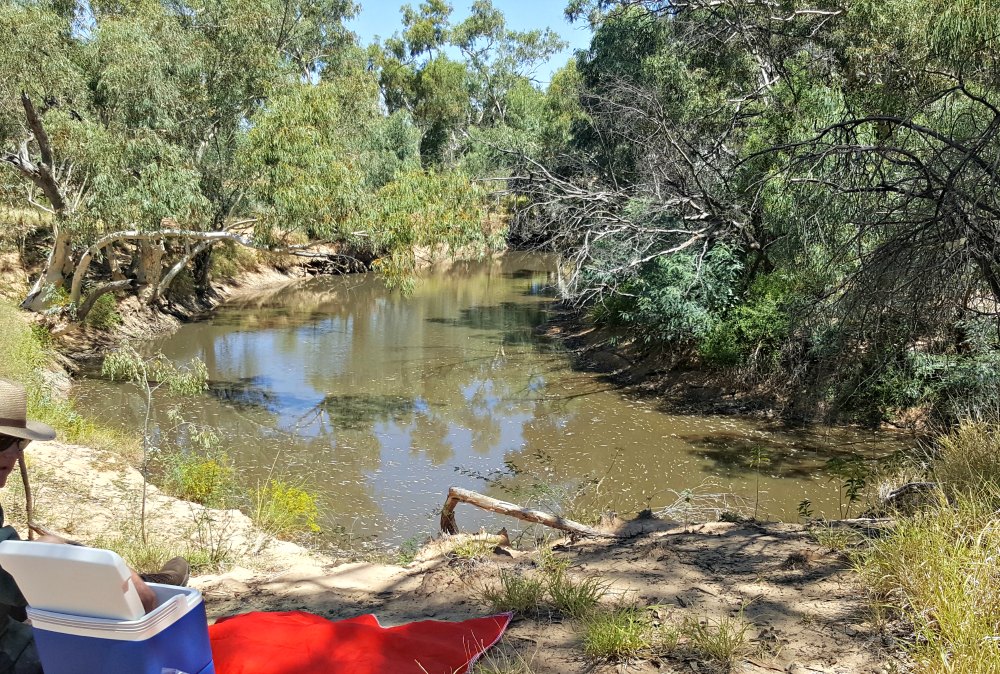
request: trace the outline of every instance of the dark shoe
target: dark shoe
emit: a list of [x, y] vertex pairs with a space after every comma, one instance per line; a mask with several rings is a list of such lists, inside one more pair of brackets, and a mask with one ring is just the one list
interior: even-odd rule
[[178, 556], [166, 562], [159, 571], [151, 573], [140, 574], [140, 576], [145, 582], [178, 586], [184, 586], [188, 582], [190, 571], [189, 563], [182, 557]]

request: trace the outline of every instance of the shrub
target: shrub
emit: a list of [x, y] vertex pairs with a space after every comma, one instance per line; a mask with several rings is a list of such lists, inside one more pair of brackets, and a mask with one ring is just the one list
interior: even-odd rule
[[222, 507], [228, 504], [237, 490], [236, 472], [228, 456], [223, 452], [210, 452], [206, 454], [185, 451], [168, 454], [163, 460], [165, 465], [164, 488], [171, 494], [179, 498], [212, 507]]
[[782, 343], [788, 338], [791, 322], [786, 307], [794, 298], [793, 281], [782, 275], [774, 274], [760, 277], [753, 283], [744, 301], [734, 307], [723, 321], [717, 323], [699, 344], [699, 352], [708, 364], [722, 367], [751, 364], [761, 365], [765, 369], [776, 364]]
[[300, 486], [291, 485], [282, 480], [272, 478], [252, 491], [252, 510], [251, 517], [258, 526], [277, 536], [291, 536], [321, 532], [318, 521], [319, 512], [315, 497], [309, 492]]
[[630, 283], [620, 299], [612, 301], [602, 313], [606, 316], [609, 310], [615, 314], [613, 320], [616, 324], [641, 328], [643, 341], [688, 345], [696, 343], [712, 332], [725, 310], [732, 302], [734, 288], [741, 266], [731, 250], [723, 246], [717, 246], [702, 261], [697, 254], [682, 253], [657, 258], [646, 265], [635, 280]]

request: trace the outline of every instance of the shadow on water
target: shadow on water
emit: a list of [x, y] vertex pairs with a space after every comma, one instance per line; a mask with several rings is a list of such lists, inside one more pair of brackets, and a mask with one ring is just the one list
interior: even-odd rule
[[548, 313], [544, 308], [512, 302], [505, 302], [497, 305], [476, 306], [461, 310], [455, 318], [434, 317], [425, 320], [431, 323], [500, 334], [499, 341], [505, 344], [535, 344], [538, 340], [535, 334], [535, 328], [547, 319]]
[[686, 451], [708, 462], [703, 467], [704, 472], [711, 474], [722, 472], [732, 475], [760, 473], [779, 476], [785, 478], [810, 478], [825, 472], [828, 460], [839, 458], [849, 460], [872, 454], [884, 454], [886, 450], [884, 442], [853, 439], [839, 442], [833, 438], [811, 435], [804, 433], [780, 434], [770, 437], [748, 437], [744, 434], [718, 431], [710, 436], [686, 437], [685, 441], [692, 447]]

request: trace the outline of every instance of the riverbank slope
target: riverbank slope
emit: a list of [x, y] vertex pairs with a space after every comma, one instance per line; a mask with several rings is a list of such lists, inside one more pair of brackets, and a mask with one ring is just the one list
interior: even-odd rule
[[[175, 499], [149, 485], [146, 529], [153, 548], [165, 556], [180, 550], [205, 564], [190, 583], [203, 591], [210, 619], [251, 610], [304, 610], [337, 619], [373, 611], [385, 625], [431, 618], [457, 621], [503, 608], [483, 597], [490, 588], [501, 588], [505, 578], [543, 578], [547, 569], [561, 567], [572, 581], [600, 583], [602, 607], [635, 606], [642, 623], [642, 642], [627, 658], [630, 672], [723, 672], [696, 635], [711, 635], [727, 624], [736, 630], [733, 672], [886, 672], [878, 638], [866, 619], [864, 594], [840, 553], [821, 545], [800, 525], [725, 522], [685, 525], [653, 519], [607, 525], [626, 537], [606, 540], [555, 540], [542, 551], [493, 545], [494, 537], [454, 536], [430, 541], [407, 565], [333, 557], [267, 536], [239, 512], [214, 510]], [[107, 545], [138, 534], [142, 481], [140, 474], [110, 452], [53, 442], [32, 444], [28, 454], [36, 506], [35, 519], [51, 529], [92, 545]], [[543, 596], [536, 607], [518, 614], [502, 645], [478, 666], [476, 672], [597, 673], [623, 671], [621, 663], [586, 654], [587, 620], [573, 619]], [[8, 520], [24, 531], [23, 497], [14, 478], [4, 492]], [[160, 561], [152, 555], [145, 562], [153, 567]]]

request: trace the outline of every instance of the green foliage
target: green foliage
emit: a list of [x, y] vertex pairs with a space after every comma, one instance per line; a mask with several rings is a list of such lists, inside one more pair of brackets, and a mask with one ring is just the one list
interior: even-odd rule
[[694, 253], [681, 253], [657, 258], [646, 265], [624, 293], [626, 297], [606, 306], [612, 320], [622, 325], [643, 327], [643, 339], [648, 342], [665, 342], [680, 345], [688, 345], [703, 339], [715, 329], [721, 313], [729, 307], [733, 300], [734, 287], [741, 265], [734, 253], [723, 245], [706, 252], [704, 256]]
[[773, 275], [759, 277], [755, 280], [745, 298], [733, 307], [725, 318], [716, 324], [699, 345], [699, 352], [707, 364], [725, 367], [762, 363], [765, 370], [777, 366], [781, 348], [789, 336], [791, 324], [790, 310], [794, 292], [792, 283], [785, 277]]
[[321, 530], [318, 524], [319, 511], [315, 496], [303, 487], [290, 484], [283, 480], [272, 478], [254, 488], [251, 494], [251, 519], [260, 527], [276, 536], [293, 536], [316, 533]]
[[[551, 243], [576, 267], [566, 277], [568, 292], [600, 322], [619, 326], [673, 352], [675, 363], [738, 369], [736, 381], [796, 391], [788, 413], [850, 415], [873, 424], [915, 406], [947, 422], [986, 410], [1000, 390], [996, 382], [1000, 255], [996, 255], [999, 139], [991, 132], [998, 118], [996, 38], [988, 27], [994, 5], [976, 0], [860, 0], [831, 12], [793, 11], [780, 16], [755, 3], [684, 3], [669, 10], [652, 0], [577, 0], [567, 14], [592, 21], [593, 40], [577, 57], [576, 112], [558, 127], [564, 150], [553, 155], [539, 149], [537, 134], [505, 139], [542, 164], [521, 161], [525, 210], [520, 238]], [[718, 250], [730, 259], [713, 262], [701, 253]]]
[[170, 453], [164, 459], [164, 489], [176, 497], [214, 508], [222, 508], [230, 504], [238, 492], [236, 471], [229, 457], [223, 452], [211, 451], [206, 454], [189, 451]]
[[[531, 87], [520, 73], [559, 47], [551, 33], [507, 31], [501, 14], [480, 1], [469, 21], [451, 27], [448, 6], [427, 6], [406, 12], [405, 50], [362, 50], [342, 23], [358, 9], [351, 0], [294, 0], [289, 3], [265, 3], [249, 12], [242, 0], [196, 1], [185, 5], [157, 1], [121, 6], [99, 1], [88, 8], [88, 29], [78, 31], [71, 16], [49, 3], [12, 3], [0, 10], [0, 29], [19, 38], [0, 46], [0, 140], [9, 169], [0, 180], [0, 205], [20, 209], [37, 204], [52, 216], [43, 224], [69, 238], [68, 269], [80, 260], [84, 246], [113, 231], [218, 230], [239, 221], [255, 225], [249, 244], [267, 249], [294, 234], [335, 243], [366, 257], [386, 258], [393, 280], [412, 267], [412, 246], [479, 246], [485, 237], [502, 238], [503, 232], [483, 221], [483, 194], [462, 176], [421, 174], [421, 164], [453, 166], [464, 149], [464, 131], [474, 118], [505, 104], [509, 89]], [[20, 93], [28, 94], [45, 132], [31, 131]], [[47, 165], [42, 175], [58, 172], [58, 185], [34, 183], [29, 165]], [[172, 295], [195, 292], [204, 275], [182, 276]], [[53, 289], [61, 289], [63, 259], [45, 271]], [[440, 53], [446, 43], [466, 48], [463, 62]], [[406, 203], [387, 214], [381, 200], [400, 197]], [[410, 222], [407, 216], [442, 219], [440, 226]], [[113, 320], [102, 304], [94, 321]], [[234, 271], [225, 261], [216, 268], [223, 274]], [[45, 306], [58, 306], [59, 297], [52, 294]], [[108, 273], [92, 266], [91, 277]], [[135, 264], [119, 267], [131, 275]], [[393, 114], [383, 115], [383, 100]]]
[[852, 510], [862, 501], [872, 473], [870, 464], [860, 456], [838, 457], [830, 458], [826, 463], [825, 469], [831, 476], [830, 480], [838, 482], [839, 507], [841, 518], [850, 517]]
[[154, 390], [163, 387], [176, 394], [192, 395], [203, 392], [207, 387], [207, 368], [203, 361], [193, 358], [185, 367], [175, 364], [160, 353], [148, 358], [141, 355], [130, 345], [107, 354], [102, 364], [101, 374], [109, 379], [135, 383], [145, 387], [151, 385]]
[[99, 330], [110, 330], [120, 325], [123, 319], [117, 309], [117, 303], [114, 295], [109, 293], [99, 297], [85, 318], [85, 324]]

